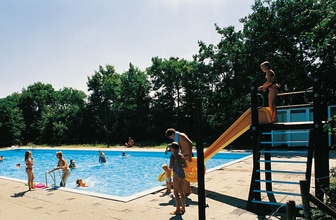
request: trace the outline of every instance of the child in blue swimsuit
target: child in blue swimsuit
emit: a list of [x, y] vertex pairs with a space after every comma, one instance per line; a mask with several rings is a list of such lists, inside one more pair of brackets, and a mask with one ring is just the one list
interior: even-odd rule
[[[184, 158], [183, 155], [178, 152], [179, 151], [179, 147], [178, 143], [174, 142], [172, 143], [171, 144], [172, 154], [170, 157], [170, 164], [169, 168], [174, 170], [173, 171], [173, 184], [174, 194], [176, 206], [176, 210], [170, 213], [170, 214], [175, 215], [180, 215], [184, 213], [185, 211], [185, 207], [186, 201], [184, 188], [186, 183], [185, 178], [185, 176], [183, 168], [187, 166]], [[180, 204], [180, 198], [181, 200], [181, 207]]]

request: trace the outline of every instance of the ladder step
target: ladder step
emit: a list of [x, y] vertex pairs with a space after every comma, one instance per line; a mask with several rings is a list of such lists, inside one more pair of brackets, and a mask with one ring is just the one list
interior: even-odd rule
[[[250, 202], [254, 203], [267, 205], [280, 206], [280, 207], [282, 206], [286, 206], [286, 204], [284, 203], [278, 203], [274, 202], [266, 201], [253, 200]], [[296, 208], [300, 209], [304, 208], [301, 206], [296, 206]]]
[[259, 143], [264, 144], [280, 144], [295, 143], [308, 143], [308, 141], [303, 140], [301, 141], [262, 141]]
[[263, 193], [272, 194], [277, 194], [286, 195], [297, 196], [301, 196], [301, 194], [297, 193], [283, 192], [279, 191], [275, 191], [259, 190], [253, 190], [253, 192]]
[[297, 185], [301, 184], [299, 182], [285, 181], [271, 180], [255, 180], [255, 182], [259, 182], [272, 183], [287, 184], [292, 184]]
[[304, 172], [297, 171], [293, 171], [277, 170], [256, 170], [256, 172], [263, 173], [279, 173], [294, 174], [307, 174]]
[[258, 162], [262, 162], [275, 163], [295, 163], [306, 164], [306, 161], [297, 161], [283, 160], [258, 160]]
[[309, 131], [282, 131], [284, 132], [278, 131], [273, 131], [271, 132], [262, 132], [262, 134], [267, 135], [284, 135], [299, 134], [309, 134]]
[[274, 202], [266, 201], [253, 200], [250, 202], [254, 203], [267, 205], [280, 206], [284, 206], [287, 204], [282, 203], [278, 203]]
[[269, 153], [284, 154], [288, 154], [307, 155], [307, 151], [289, 151], [273, 150], [265, 151], [267, 150], [260, 150], [262, 151], [258, 151], [262, 154]]

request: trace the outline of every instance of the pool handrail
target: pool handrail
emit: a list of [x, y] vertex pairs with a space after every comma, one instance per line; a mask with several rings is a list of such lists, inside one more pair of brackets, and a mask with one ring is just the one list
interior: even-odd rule
[[[53, 170], [46, 171], [45, 173], [45, 177], [46, 187], [48, 187], [48, 174], [49, 174], [54, 183], [53, 186], [56, 187], [56, 177], [55, 172], [58, 170], [58, 172], [60, 172], [59, 169], [53, 169]], [[52, 175], [53, 173], [53, 177]]]

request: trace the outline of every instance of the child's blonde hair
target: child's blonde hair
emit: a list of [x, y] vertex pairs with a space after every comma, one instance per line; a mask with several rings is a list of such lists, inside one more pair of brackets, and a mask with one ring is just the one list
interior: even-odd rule
[[167, 167], [168, 169], [168, 165], [167, 164], [163, 164], [162, 167], [163, 168]]

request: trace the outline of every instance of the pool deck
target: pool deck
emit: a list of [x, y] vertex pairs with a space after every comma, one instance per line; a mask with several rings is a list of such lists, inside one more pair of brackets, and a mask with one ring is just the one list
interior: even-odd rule
[[[186, 211], [183, 216], [173, 216], [168, 213], [175, 209], [173, 196], [164, 194], [164, 190], [144, 196], [140, 198], [127, 202], [123, 202], [91, 196], [65, 191], [59, 188], [36, 189], [35, 191], [27, 191], [27, 186], [20, 182], [0, 178], [0, 219], [14, 219], [18, 220], [23, 219], [45, 220], [62, 219], [82, 220], [103, 219], [121, 220], [132, 219], [158, 220], [165, 219], [183, 219], [198, 220], [198, 207], [197, 184], [192, 184], [194, 193], [188, 196]], [[206, 219], [212, 220], [217, 219], [287, 219], [283, 215], [276, 213], [272, 216], [259, 216], [254, 213], [246, 211], [246, 206], [251, 178], [252, 158], [249, 158], [209, 173], [205, 175], [206, 203], [209, 207], [205, 209]], [[336, 166], [336, 161], [335, 152], [331, 152], [330, 167]]]

